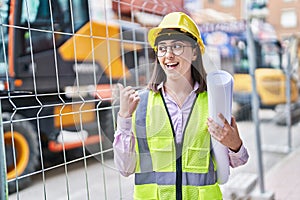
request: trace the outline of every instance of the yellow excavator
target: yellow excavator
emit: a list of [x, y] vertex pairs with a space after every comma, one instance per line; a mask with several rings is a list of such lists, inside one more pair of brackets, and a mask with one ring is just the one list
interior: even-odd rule
[[[255, 62], [256, 60], [256, 67], [255, 73], [257, 92], [261, 109], [272, 109], [276, 110], [277, 107], [286, 103], [287, 103], [287, 73], [293, 72], [297, 75], [295, 69], [289, 69], [287, 65], [287, 53], [291, 49], [282, 45], [282, 43], [277, 40], [271, 40], [255, 39], [254, 43], [256, 55]], [[245, 40], [239, 40], [236, 44], [237, 55], [234, 67], [234, 92], [233, 97], [238, 106], [235, 115], [238, 120], [246, 120], [251, 119], [251, 97], [252, 89], [251, 78], [249, 74], [249, 66], [247, 52], [247, 44]], [[297, 103], [299, 90], [298, 83], [298, 76], [292, 75], [290, 78], [290, 100], [292, 104]], [[284, 122], [286, 120], [280, 120]]]

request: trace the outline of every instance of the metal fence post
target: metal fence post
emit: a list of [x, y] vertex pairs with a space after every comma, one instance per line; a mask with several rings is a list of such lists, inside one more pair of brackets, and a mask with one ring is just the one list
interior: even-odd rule
[[288, 130], [288, 144], [287, 151], [290, 152], [291, 152], [292, 147], [291, 130], [292, 121], [291, 116], [291, 84], [290, 86], [292, 68], [291, 64], [291, 60], [289, 51], [287, 51], [285, 56], [287, 56], [286, 76], [286, 112], [286, 121]]
[[254, 41], [250, 25], [250, 22], [248, 22], [247, 31], [247, 39], [248, 47], [247, 52], [249, 60], [249, 67], [250, 65], [249, 72], [251, 77], [252, 85], [252, 99], [251, 103], [253, 120], [255, 125], [256, 141], [257, 152], [258, 162], [259, 177], [258, 178], [259, 180], [260, 192], [263, 193], [265, 192], [264, 181], [263, 165], [262, 160], [261, 139], [260, 136], [260, 123], [258, 117], [259, 103], [257, 91], [256, 87], [255, 70], [256, 68], [255, 57]]
[[265, 192], [264, 177], [263, 161], [262, 154], [261, 136], [260, 127], [260, 123], [258, 114], [260, 106], [259, 104], [259, 100], [257, 92], [256, 84], [255, 71], [257, 66], [255, 61], [256, 57], [255, 47], [253, 34], [251, 29], [250, 22], [248, 22], [247, 29], [247, 39], [248, 47], [247, 52], [249, 60], [249, 73], [251, 77], [252, 85], [252, 93], [251, 98], [252, 96], [251, 103], [253, 120], [255, 125], [256, 145], [257, 151], [258, 171], [259, 189], [259, 193], [257, 194], [253, 194], [253, 199], [258, 199], [273, 200], [274, 198], [274, 193], [272, 192]]
[[1, 187], [0, 194], [0, 199], [8, 199], [8, 192], [7, 181], [6, 172], [7, 174], [6, 165], [6, 158], [5, 149], [4, 136], [2, 120], [2, 111], [1, 98], [0, 100], [0, 149], [1, 147], [0, 154], [0, 181], [1, 179], [0, 186]]

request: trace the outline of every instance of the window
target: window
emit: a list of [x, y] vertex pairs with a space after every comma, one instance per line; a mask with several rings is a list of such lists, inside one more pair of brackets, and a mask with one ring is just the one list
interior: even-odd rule
[[[30, 54], [32, 49], [35, 52], [40, 52], [54, 47], [52, 29], [55, 31], [67, 33], [73, 33], [73, 29], [76, 33], [76, 31], [89, 21], [88, 8], [87, 1], [79, 0], [65, 1], [67, 0], [23, 0], [21, 16], [20, 22], [22, 26], [27, 27], [29, 21], [31, 27], [30, 31], [26, 29], [20, 30], [20, 34], [24, 34], [24, 54]], [[57, 33], [55, 37], [56, 41], [55, 45], [59, 46], [61, 44], [71, 36], [65, 34]]]
[[[88, 8], [87, 1], [75, 0], [71, 1], [71, 3], [65, 0], [51, 0], [49, 4], [49, 0], [23, 0], [23, 4], [21, 18], [21, 23], [26, 24], [28, 20], [34, 26], [38, 24], [41, 27], [33, 27], [35, 28], [51, 30], [51, 16], [54, 24], [59, 24], [65, 28], [65, 26], [71, 26], [73, 22], [75, 31], [88, 21]], [[62, 31], [67, 32], [64, 30], [59, 29], [56, 31]], [[53, 7], [50, 10], [50, 4]], [[73, 14], [71, 17], [71, 9]], [[50, 11], [52, 10], [52, 16]], [[69, 32], [72, 30], [69, 28]], [[43, 24], [43, 27], [40, 25]]]
[[295, 9], [289, 9], [291, 10], [286, 10], [282, 11], [281, 16], [280, 22], [282, 27], [287, 28], [293, 28], [297, 27], [297, 14]]
[[269, 68], [280, 69], [280, 56], [281, 56], [280, 52], [280, 48], [278, 44], [279, 43], [264, 43], [262, 44], [261, 45], [261, 61], [260, 66], [265, 68]]
[[235, 6], [235, 2], [236, 4], [235, 0], [221, 0], [221, 4], [220, 2], [221, 6], [226, 7], [231, 7]]

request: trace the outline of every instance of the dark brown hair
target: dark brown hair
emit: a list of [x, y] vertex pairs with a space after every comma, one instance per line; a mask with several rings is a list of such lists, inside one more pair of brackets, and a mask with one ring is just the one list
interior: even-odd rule
[[[199, 87], [195, 93], [199, 93], [207, 90], [206, 79], [206, 72], [203, 65], [201, 53], [199, 46], [196, 39], [191, 35], [187, 33], [182, 32], [177, 29], [163, 29], [158, 36], [155, 41], [155, 46], [161, 41], [171, 39], [182, 40], [190, 42], [194, 49], [195, 47], [197, 52], [197, 57], [195, 61], [192, 61], [192, 66], [191, 73], [193, 81], [199, 83]], [[153, 73], [148, 84], [149, 89], [155, 91], [153, 92], [158, 92], [157, 88], [160, 83], [166, 81], [166, 75], [159, 63], [157, 58], [156, 56], [156, 60], [154, 64], [154, 68]]]

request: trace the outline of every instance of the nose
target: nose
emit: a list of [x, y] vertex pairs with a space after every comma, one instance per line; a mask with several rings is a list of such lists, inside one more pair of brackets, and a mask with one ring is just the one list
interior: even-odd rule
[[168, 58], [173, 58], [174, 56], [172, 48], [169, 46], [167, 48], [166, 55], [164, 55]]

